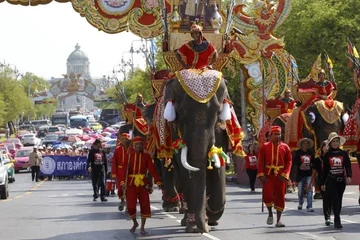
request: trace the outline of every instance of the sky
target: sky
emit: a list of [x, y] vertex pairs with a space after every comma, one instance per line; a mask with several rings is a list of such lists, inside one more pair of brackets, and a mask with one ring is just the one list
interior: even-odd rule
[[[22, 72], [31, 72], [40, 77], [47, 79], [54, 77], [62, 77], [62, 74], [66, 74], [66, 61], [70, 53], [75, 50], [75, 45], [78, 43], [83, 51], [88, 55], [90, 62], [90, 73], [93, 78], [112, 74], [112, 70], [115, 65], [119, 64], [122, 57], [129, 59], [131, 55], [127, 53], [130, 49], [133, 40], [135, 50], [141, 48], [140, 38], [129, 32], [124, 32], [117, 34], [109, 34], [98, 30], [87, 22], [88, 21], [73, 9], [71, 3], [64, 3], [52, 2], [46, 5], [41, 5], [33, 7], [29, 6], [12, 5], [6, 2], [0, 3], [0, 62], [8, 64], [13, 68], [15, 67]], [[145, 59], [140, 55], [134, 55], [135, 66], [145, 66]]]

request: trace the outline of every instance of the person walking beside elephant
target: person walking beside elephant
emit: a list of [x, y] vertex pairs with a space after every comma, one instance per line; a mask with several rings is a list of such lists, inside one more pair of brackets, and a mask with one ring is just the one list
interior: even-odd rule
[[246, 168], [246, 172], [249, 178], [249, 180], [251, 191], [253, 194], [255, 191], [255, 184], [258, 168], [258, 164], [257, 153], [256, 153], [254, 144], [250, 143], [248, 147], [248, 154], [245, 156], [242, 168], [242, 171], [245, 171]]
[[122, 133], [120, 139], [121, 143], [120, 144], [115, 150], [113, 158], [112, 168], [111, 170], [112, 178], [116, 178], [117, 179], [117, 183], [116, 184], [118, 187], [118, 196], [120, 200], [119, 211], [122, 211], [124, 207], [124, 193], [122, 187], [120, 183], [120, 179], [122, 179], [122, 174], [124, 174], [124, 171], [123, 171], [125, 163], [127, 160], [129, 152], [130, 140], [130, 135], [127, 133]]
[[270, 131], [270, 141], [265, 143], [261, 148], [259, 152], [258, 178], [260, 179], [263, 185], [263, 200], [268, 210], [267, 225], [273, 225], [273, 215], [272, 208], [274, 207], [277, 212], [277, 218], [276, 227], [286, 227], [281, 221], [281, 216], [285, 206], [285, 191], [292, 164], [292, 155], [289, 146], [281, 141], [281, 126], [271, 126]]
[[146, 187], [147, 182], [146, 174], [148, 170], [154, 178], [157, 185], [161, 188], [162, 183], [155, 169], [152, 159], [149, 154], [144, 153], [144, 139], [138, 136], [133, 138], [132, 141], [134, 145], [134, 149], [130, 150], [130, 156], [125, 163], [122, 169], [123, 172], [120, 176], [120, 187], [125, 184], [126, 188], [126, 197], [127, 209], [129, 216], [133, 221], [133, 226], [130, 230], [131, 233], [135, 233], [136, 229], [139, 225], [136, 218], [136, 210], [137, 200], [139, 200], [141, 215], [141, 223], [140, 234], [148, 234], [145, 230], [145, 224], [147, 218], [151, 217], [150, 202], [149, 197], [149, 193]]
[[342, 206], [342, 202], [343, 194], [345, 190], [347, 181], [350, 184], [352, 175], [351, 162], [348, 153], [344, 150], [340, 149], [340, 146], [344, 144], [346, 140], [344, 137], [340, 136], [335, 132], [331, 132], [328, 137], [328, 141], [329, 151], [324, 155], [323, 170], [322, 187], [321, 187], [323, 191], [327, 191], [332, 202], [331, 203], [334, 214], [334, 225], [336, 229], [342, 229], [340, 214]]
[[297, 145], [299, 149], [295, 152], [294, 157], [294, 164], [297, 168], [296, 180], [298, 187], [298, 210], [302, 210], [303, 207], [305, 187], [306, 185], [307, 199], [307, 208], [306, 206], [308, 212], [314, 212], [312, 205], [313, 189], [311, 179], [312, 173], [312, 169], [314, 166], [314, 162], [315, 158], [314, 153], [309, 149], [313, 149], [314, 143], [311, 139], [307, 138], [303, 138], [298, 141]]
[[315, 158], [314, 166], [312, 176], [312, 185], [318, 186], [320, 190], [321, 197], [322, 199], [323, 213], [325, 220], [325, 225], [329, 226], [332, 223], [330, 219], [331, 213], [331, 205], [332, 207], [330, 196], [329, 198], [328, 192], [322, 190], [321, 187], [321, 180], [323, 177], [323, 161], [325, 153], [328, 151], [328, 141], [326, 140], [322, 142], [320, 149], [320, 154], [319, 156]]

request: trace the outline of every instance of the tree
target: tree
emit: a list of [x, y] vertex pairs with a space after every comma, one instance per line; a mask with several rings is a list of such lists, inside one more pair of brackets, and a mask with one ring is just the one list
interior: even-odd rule
[[338, 87], [338, 94], [337, 99], [344, 102], [345, 106], [351, 106], [356, 97], [354, 85], [351, 80], [352, 76], [352, 72], [348, 66], [348, 61], [345, 55], [347, 48], [346, 37], [350, 38], [354, 44], [360, 43], [360, 37], [358, 33], [360, 32], [360, 17], [358, 13], [360, 6], [360, 1], [349, 0], [347, 1], [323, 0], [293, 0], [293, 7], [290, 15], [283, 25], [276, 31], [275, 35], [279, 37], [284, 36], [286, 44], [286, 49], [296, 58], [299, 69], [299, 75], [301, 80], [309, 74], [312, 64], [316, 59], [317, 55], [325, 50], [327, 51], [334, 64], [334, 72]]

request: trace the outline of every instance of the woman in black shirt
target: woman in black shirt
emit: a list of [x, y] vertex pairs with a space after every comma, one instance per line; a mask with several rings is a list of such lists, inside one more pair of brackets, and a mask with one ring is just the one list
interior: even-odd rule
[[329, 151], [324, 155], [323, 170], [322, 186], [322, 190], [327, 192], [332, 202], [332, 206], [334, 214], [334, 218], [335, 228], [341, 229], [342, 227], [340, 216], [341, 211], [343, 194], [345, 190], [346, 186], [346, 182], [351, 182], [352, 173], [351, 168], [351, 164], [350, 159], [346, 151], [340, 149], [340, 146], [344, 144], [346, 140], [344, 137], [340, 136], [335, 132], [329, 133], [328, 139]]
[[331, 211], [331, 204], [330, 199], [326, 191], [321, 190], [321, 181], [323, 177], [323, 161], [325, 153], [328, 151], [328, 141], [326, 140], [324, 141], [323, 141], [320, 147], [320, 154], [319, 156], [315, 158], [313, 169], [311, 185], [319, 188], [322, 199], [323, 205], [323, 212], [325, 220], [325, 223], [328, 227], [331, 223], [330, 219]]

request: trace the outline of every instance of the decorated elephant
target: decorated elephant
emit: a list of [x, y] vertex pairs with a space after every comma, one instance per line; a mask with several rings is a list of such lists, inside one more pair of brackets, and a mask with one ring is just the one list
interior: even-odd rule
[[210, 225], [216, 225], [224, 210], [225, 206], [225, 170], [224, 163], [227, 157], [221, 149], [216, 147], [216, 139], [215, 135], [218, 119], [225, 121], [230, 119], [231, 115], [226, 84], [220, 73], [216, 71], [206, 71], [202, 77], [197, 78], [192, 81], [186, 81], [185, 77], [178, 74], [177, 78], [171, 80], [167, 83], [165, 93], [165, 99], [166, 105], [164, 113], [164, 117], [170, 122], [176, 121], [180, 138], [176, 142], [179, 147], [179, 153], [177, 158], [177, 163], [182, 162], [179, 167], [180, 179], [184, 188], [184, 196], [186, 203], [186, 212], [182, 224], [186, 226], [186, 232], [210, 232]]

